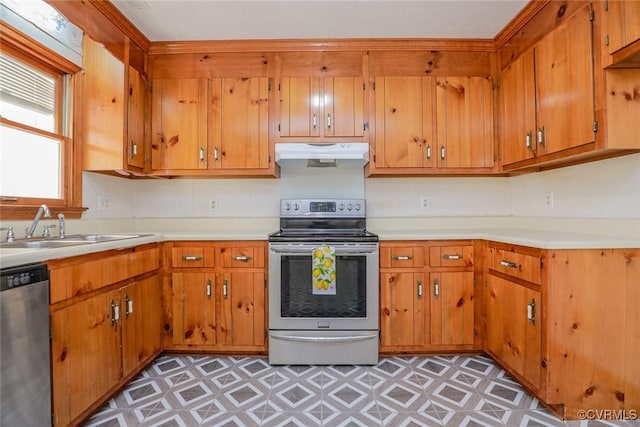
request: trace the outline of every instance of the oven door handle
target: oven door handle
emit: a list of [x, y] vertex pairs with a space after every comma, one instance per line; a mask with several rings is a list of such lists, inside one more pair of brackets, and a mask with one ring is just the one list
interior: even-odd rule
[[271, 338], [284, 341], [303, 342], [314, 343], [325, 342], [332, 343], [345, 342], [364, 341], [378, 338], [378, 334], [360, 335], [341, 336], [337, 337], [315, 336], [283, 335], [273, 335], [272, 333]]
[[[271, 253], [282, 255], [298, 255], [302, 254], [311, 256], [313, 249], [317, 247], [315, 244], [314, 246], [294, 247], [282, 247], [284, 248], [273, 247], [269, 248]], [[379, 249], [375, 246], [371, 247], [344, 247], [334, 246], [336, 255], [364, 255], [374, 253]]]

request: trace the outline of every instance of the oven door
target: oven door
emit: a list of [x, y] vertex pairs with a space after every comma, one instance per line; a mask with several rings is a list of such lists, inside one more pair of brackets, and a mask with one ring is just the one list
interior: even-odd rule
[[[333, 243], [313, 242], [299, 243], [271, 242], [269, 248], [269, 330], [378, 330], [378, 263], [379, 255], [378, 243], [373, 242], [353, 243]], [[312, 253], [314, 249], [327, 244], [335, 249], [336, 290], [334, 295], [314, 294], [312, 280]]]

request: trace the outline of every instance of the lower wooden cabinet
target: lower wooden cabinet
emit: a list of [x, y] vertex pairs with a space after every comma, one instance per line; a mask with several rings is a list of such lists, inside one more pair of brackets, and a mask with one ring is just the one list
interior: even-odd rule
[[[53, 424], [57, 426], [75, 425], [92, 412], [113, 393], [161, 352], [162, 302], [162, 287], [158, 273], [159, 263], [159, 251], [156, 244], [122, 251], [113, 251], [74, 258], [53, 261], [49, 264], [51, 295], [68, 295], [57, 299], [50, 307], [51, 321]], [[120, 264], [123, 259], [128, 259], [128, 276], [104, 267]], [[75, 294], [66, 294], [64, 290], [76, 289]], [[76, 272], [92, 272], [84, 277]]]
[[487, 336], [486, 347], [490, 353], [508, 365], [535, 389], [539, 390], [541, 386], [541, 322], [542, 304], [541, 293], [520, 284], [498, 277], [489, 274], [488, 281], [488, 294], [486, 310], [487, 324]]
[[430, 323], [431, 339], [430, 343], [435, 346], [448, 345], [474, 345], [475, 316], [474, 301], [474, 283], [473, 272], [466, 271], [464, 272], [446, 272], [430, 274], [431, 297]]
[[427, 293], [427, 284], [425, 280], [425, 273], [419, 272], [389, 272], [380, 274], [380, 305], [381, 351], [408, 351], [424, 349], [429, 339], [428, 323], [429, 319], [429, 302]]
[[471, 241], [386, 241], [380, 243], [380, 352], [385, 353], [416, 353], [454, 351], [481, 350], [481, 344], [476, 338], [477, 324], [476, 311], [473, 248]]
[[266, 270], [265, 266], [266, 242], [234, 242], [205, 241], [201, 242], [174, 242], [167, 245], [166, 252], [171, 258], [170, 283], [165, 289], [165, 298], [171, 303], [166, 309], [166, 322], [168, 333], [165, 337], [165, 348], [169, 350], [236, 351], [260, 353], [266, 351]]

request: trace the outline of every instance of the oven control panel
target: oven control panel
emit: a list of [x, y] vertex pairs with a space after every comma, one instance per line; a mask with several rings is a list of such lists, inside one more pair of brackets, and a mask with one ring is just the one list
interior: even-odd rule
[[311, 216], [324, 217], [365, 217], [365, 203], [364, 199], [283, 199], [281, 202], [281, 217], [307, 217]]

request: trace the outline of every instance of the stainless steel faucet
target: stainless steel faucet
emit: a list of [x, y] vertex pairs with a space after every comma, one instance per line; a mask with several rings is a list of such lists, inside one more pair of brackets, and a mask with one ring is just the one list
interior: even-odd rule
[[50, 210], [46, 204], [42, 204], [38, 209], [36, 214], [30, 227], [27, 228], [25, 238], [31, 238], [36, 228], [38, 223], [42, 217], [47, 218], [51, 218]]

